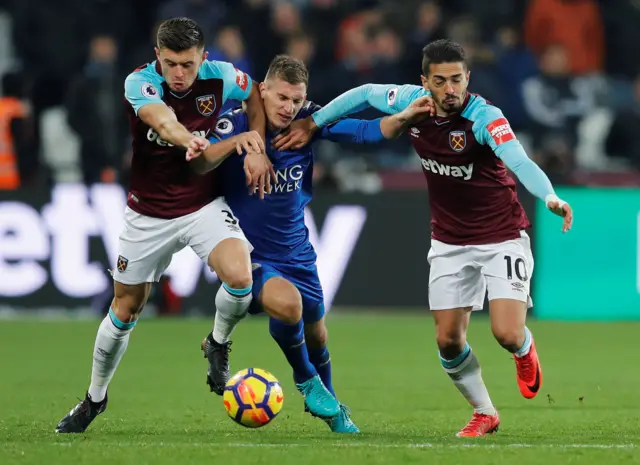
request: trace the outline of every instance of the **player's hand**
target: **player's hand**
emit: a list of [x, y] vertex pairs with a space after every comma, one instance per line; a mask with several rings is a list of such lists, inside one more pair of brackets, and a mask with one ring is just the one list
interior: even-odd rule
[[310, 116], [300, 120], [294, 121], [288, 129], [288, 130], [280, 134], [273, 139], [273, 146], [277, 151], [290, 150], [297, 150], [307, 145], [315, 133], [318, 129], [318, 127], [311, 116]]
[[236, 150], [239, 156], [245, 153], [265, 153], [266, 151], [264, 142], [260, 134], [256, 131], [248, 131], [235, 136], [236, 142]]
[[187, 149], [186, 158], [187, 161], [190, 161], [202, 155], [210, 145], [209, 141], [207, 139], [200, 137], [194, 137], [190, 142]]
[[254, 152], [247, 153], [244, 160], [244, 169], [248, 187], [249, 185], [251, 196], [257, 189], [261, 200], [263, 200], [265, 194], [270, 194], [272, 190], [271, 180], [277, 183], [277, 177], [273, 165], [266, 154], [262, 152]]
[[572, 209], [569, 204], [555, 197], [550, 196], [546, 203], [547, 208], [552, 212], [557, 215], [564, 218], [562, 229], [562, 232], [565, 233], [571, 229], [573, 221], [573, 213]]
[[435, 116], [436, 112], [435, 103], [432, 97], [428, 96], [423, 96], [412, 102], [406, 109], [401, 112], [402, 117], [410, 124], [415, 124], [429, 117]]

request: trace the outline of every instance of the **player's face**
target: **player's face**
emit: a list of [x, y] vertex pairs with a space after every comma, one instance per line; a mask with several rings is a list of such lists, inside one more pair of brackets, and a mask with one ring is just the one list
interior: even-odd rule
[[177, 92], [182, 92], [190, 88], [196, 80], [199, 68], [202, 63], [208, 56], [208, 52], [204, 52], [201, 48], [195, 47], [179, 52], [175, 52], [164, 47], [160, 49], [155, 48], [157, 59], [161, 66], [163, 76], [171, 90]]
[[470, 73], [466, 68], [465, 64], [461, 62], [453, 63], [431, 64], [428, 76], [421, 76], [422, 82], [425, 89], [430, 91], [435, 101], [437, 113], [444, 115], [457, 112], [461, 110], [466, 94]]
[[280, 130], [289, 127], [302, 107], [306, 99], [306, 85], [303, 83], [295, 84], [291, 84], [279, 78], [272, 78], [260, 84], [261, 95], [263, 99], [267, 118], [269, 124], [272, 129]]

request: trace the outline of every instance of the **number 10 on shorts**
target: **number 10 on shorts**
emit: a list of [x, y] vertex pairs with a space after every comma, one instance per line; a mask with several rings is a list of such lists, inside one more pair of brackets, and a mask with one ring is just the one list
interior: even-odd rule
[[505, 255], [504, 258], [506, 262], [507, 279], [512, 281], [514, 272], [518, 280], [523, 281], [527, 281], [528, 278], [527, 273], [526, 265], [523, 258], [514, 258], [508, 255]]

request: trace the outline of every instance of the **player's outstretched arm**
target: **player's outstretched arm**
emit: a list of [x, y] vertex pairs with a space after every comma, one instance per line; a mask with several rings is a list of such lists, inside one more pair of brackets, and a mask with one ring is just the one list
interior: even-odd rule
[[336, 121], [343, 117], [371, 107], [375, 108], [387, 114], [395, 114], [405, 109], [413, 101], [419, 97], [428, 94], [426, 90], [420, 86], [410, 85], [397, 86], [390, 85], [367, 84], [348, 91], [333, 100], [323, 108], [307, 118], [294, 122], [288, 132], [279, 136], [274, 139], [274, 146], [277, 150], [298, 149], [308, 144], [316, 131], [331, 122]]
[[260, 135], [262, 141], [262, 151], [266, 152], [264, 144], [266, 129], [266, 116], [264, 107], [264, 103], [261, 96], [257, 85], [253, 85], [248, 97], [245, 102], [246, 104], [246, 113], [247, 113], [249, 129]]
[[393, 115], [389, 116], [383, 118], [380, 125], [383, 136], [387, 139], [395, 139], [405, 132], [409, 126], [416, 124], [428, 117], [433, 115], [434, 102], [431, 96], [426, 95], [416, 99], [406, 108], [402, 111]]
[[550, 180], [541, 168], [532, 160], [528, 156], [513, 132], [509, 123], [500, 110], [494, 107], [490, 107], [474, 121], [473, 131], [478, 141], [491, 147], [494, 152], [515, 175], [528, 191], [535, 196], [545, 202], [546, 207], [555, 214], [564, 218], [562, 230], [566, 232], [571, 229], [573, 220], [573, 213], [569, 204], [557, 196]]
[[160, 138], [178, 147], [182, 147], [187, 150], [191, 149], [193, 154], [198, 154], [208, 146], [208, 141], [192, 134], [178, 121], [176, 115], [162, 100], [162, 80], [157, 74], [144, 70], [135, 72], [129, 75], [124, 83], [125, 97], [139, 118], [156, 132]]
[[381, 130], [381, 118], [373, 120], [364, 120], [347, 118], [328, 125], [322, 128], [319, 138], [337, 142], [347, 142], [359, 144], [374, 144], [386, 140]]
[[189, 149], [192, 142], [196, 137], [183, 126], [177, 119], [175, 113], [168, 108], [164, 103], [148, 104], [138, 110], [139, 118], [158, 133], [159, 137], [173, 145]]
[[198, 174], [203, 174], [216, 168], [227, 158], [235, 153], [241, 156], [243, 153], [252, 154], [258, 154], [263, 153], [261, 147], [264, 145], [260, 135], [255, 131], [249, 131], [221, 140], [214, 137], [209, 139], [211, 144], [203, 153], [201, 157], [192, 161], [192, 167]]

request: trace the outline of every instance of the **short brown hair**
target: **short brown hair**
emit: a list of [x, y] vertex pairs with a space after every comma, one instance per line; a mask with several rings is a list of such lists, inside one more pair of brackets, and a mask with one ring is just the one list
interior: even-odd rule
[[290, 84], [304, 84], [308, 87], [309, 75], [306, 65], [300, 60], [287, 55], [277, 55], [270, 64], [265, 80], [272, 78], [278, 78]]
[[191, 19], [182, 17], [165, 20], [160, 25], [157, 32], [157, 44], [158, 48], [166, 48], [174, 52], [181, 52], [195, 47], [199, 48], [203, 48], [205, 44], [204, 34], [197, 22]]

